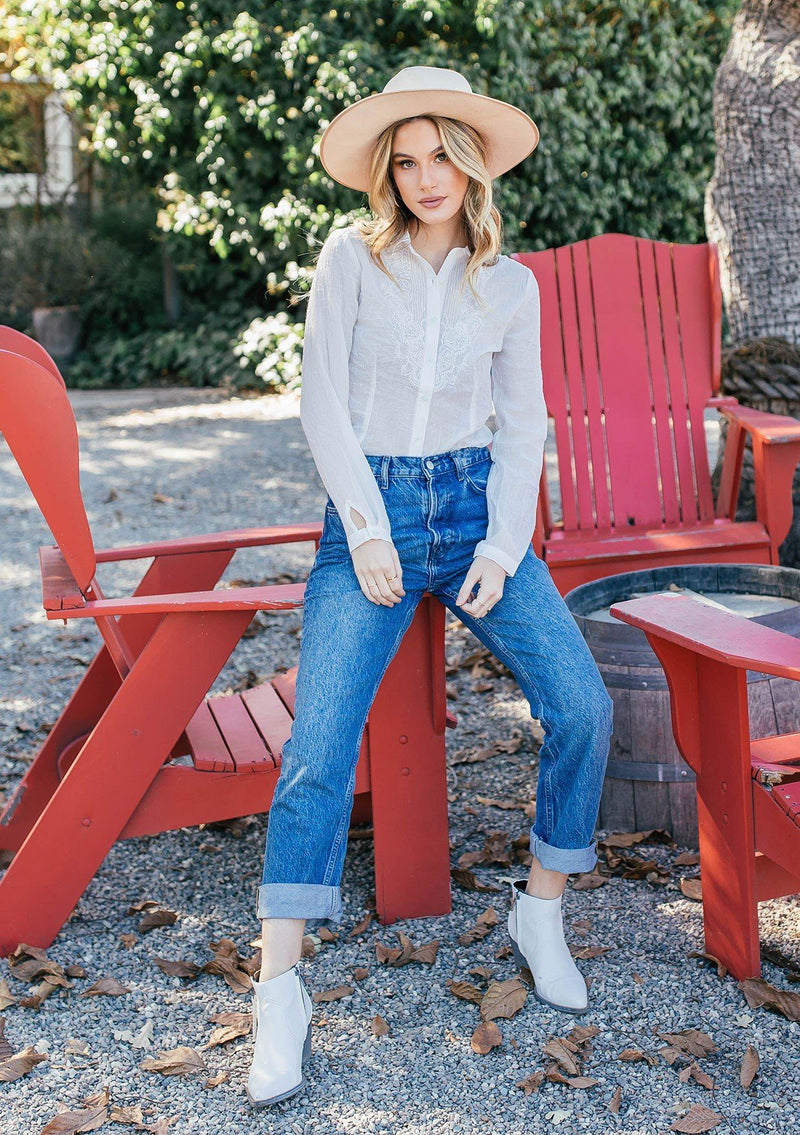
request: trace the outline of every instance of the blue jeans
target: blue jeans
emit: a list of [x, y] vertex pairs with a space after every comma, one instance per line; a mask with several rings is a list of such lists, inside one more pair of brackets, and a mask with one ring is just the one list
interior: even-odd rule
[[592, 655], [544, 562], [529, 547], [515, 574], [505, 579], [503, 596], [484, 617], [474, 618], [454, 603], [488, 523], [486, 488], [492, 458], [487, 447], [478, 445], [427, 456], [367, 455], [383, 496], [401, 566], [405, 597], [393, 606], [377, 605], [363, 594], [354, 570], [341, 519], [329, 497], [319, 546], [306, 584], [293, 726], [283, 749], [281, 769], [269, 814], [262, 884], [258, 888], [257, 917], [305, 918], [309, 926], [337, 925], [342, 913], [340, 886], [352, 806], [356, 764], [368, 713], [381, 681], [426, 590], [438, 598], [511, 670], [543, 729], [535, 821], [530, 830], [530, 849], [544, 868], [569, 873], [591, 870], [597, 860], [595, 830], [612, 726], [612, 704]]

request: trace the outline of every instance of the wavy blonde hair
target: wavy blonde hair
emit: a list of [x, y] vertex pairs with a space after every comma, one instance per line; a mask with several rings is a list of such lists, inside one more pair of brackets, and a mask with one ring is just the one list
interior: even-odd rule
[[381, 254], [404, 235], [414, 215], [405, 205], [393, 177], [391, 157], [395, 133], [402, 124], [420, 119], [428, 119], [437, 127], [442, 146], [448, 158], [469, 180], [462, 207], [462, 216], [470, 255], [466, 265], [463, 282], [469, 285], [479, 303], [485, 303], [475, 290], [474, 281], [479, 268], [496, 264], [499, 257], [503, 232], [502, 217], [493, 202], [492, 181], [487, 168], [487, 147], [482, 135], [473, 127], [462, 121], [433, 114], [421, 114], [395, 121], [380, 134], [374, 146], [370, 170], [369, 207], [373, 216], [359, 218], [352, 223], [368, 249], [373, 262], [396, 283], [395, 278], [384, 263]]

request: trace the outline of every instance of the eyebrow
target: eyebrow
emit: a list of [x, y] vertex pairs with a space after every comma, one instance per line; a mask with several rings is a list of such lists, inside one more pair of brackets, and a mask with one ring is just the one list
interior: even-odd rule
[[[392, 155], [392, 158], [400, 157], [409, 158], [413, 160], [413, 156], [411, 155], [400, 152], [397, 152]], [[440, 144], [429, 152], [429, 156], [433, 155], [439, 151], [444, 149], [443, 145]]]

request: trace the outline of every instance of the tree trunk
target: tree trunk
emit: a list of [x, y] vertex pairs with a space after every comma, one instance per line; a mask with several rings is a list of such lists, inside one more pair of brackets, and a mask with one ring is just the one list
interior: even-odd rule
[[[800, 417], [800, 385], [796, 347], [800, 347], [800, 0], [744, 0], [733, 22], [731, 39], [716, 74], [713, 103], [716, 145], [715, 169], [705, 194], [705, 225], [708, 239], [716, 243], [719, 255], [721, 284], [732, 348], [723, 353], [723, 392], [735, 394], [743, 404]], [[800, 472], [794, 482], [795, 519], [780, 552], [780, 563], [800, 567]], [[752, 456], [748, 442], [736, 519], [755, 519]], [[723, 446], [712, 481], [718, 484]], [[728, 434], [723, 421], [721, 442]]]
[[733, 22], [731, 39], [716, 75], [713, 100], [716, 146], [715, 168], [705, 196], [705, 224], [708, 238], [718, 244], [722, 288], [733, 346], [763, 336], [778, 336], [800, 346], [800, 0], [744, 0]]

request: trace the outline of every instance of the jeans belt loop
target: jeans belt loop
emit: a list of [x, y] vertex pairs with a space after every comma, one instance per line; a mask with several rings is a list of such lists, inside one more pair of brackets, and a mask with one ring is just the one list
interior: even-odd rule
[[463, 455], [460, 450], [455, 450], [453, 454], [455, 463], [457, 476], [460, 482], [464, 480], [464, 473], [465, 463]]
[[383, 455], [381, 462], [381, 485], [383, 489], [388, 488], [389, 482], [389, 475], [390, 455]]

